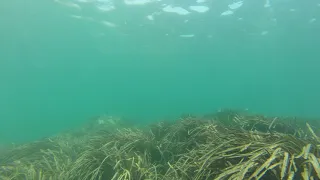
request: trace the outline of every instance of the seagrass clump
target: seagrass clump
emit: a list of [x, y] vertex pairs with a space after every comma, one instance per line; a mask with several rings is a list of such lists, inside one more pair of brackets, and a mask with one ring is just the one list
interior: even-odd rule
[[299, 120], [292, 118], [268, 117], [248, 113], [229, 110], [224, 110], [216, 113], [200, 117], [189, 115], [185, 115], [175, 121], [162, 121], [143, 126], [124, 126], [124, 122], [118, 119], [114, 120], [109, 117], [102, 122], [97, 119], [101, 126], [96, 128], [97, 124], [84, 127], [79, 130], [69, 132], [37, 142], [25, 144], [14, 148], [0, 156], [0, 179], [35, 180], [57, 179], [62, 180], [201, 180], [212, 179], [217, 180], [232, 179], [236, 180], [249, 179], [259, 179], [263, 180], [274, 179], [288, 180], [299, 179], [320, 179], [320, 148], [319, 127], [316, 121]]

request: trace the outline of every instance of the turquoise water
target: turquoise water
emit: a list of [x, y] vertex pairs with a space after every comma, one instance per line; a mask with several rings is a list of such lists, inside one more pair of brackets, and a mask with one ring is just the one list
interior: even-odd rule
[[[320, 8], [319, 1], [274, 0], [266, 1], [246, 0], [237, 8], [227, 6], [238, 1], [217, 0], [200, 3], [193, 1], [157, 1], [142, 5], [130, 5], [130, 2], [93, 0], [87, 2], [73, 1], [45, 1], [35, 0], [31, 2], [12, 0], [0, 1], [0, 143], [24, 142], [52, 135], [64, 130], [77, 126], [93, 116], [107, 114], [127, 117], [131, 121], [147, 121], [176, 117], [183, 113], [203, 114], [213, 112], [221, 108], [245, 109], [266, 114], [311, 117], [319, 117], [320, 97], [320, 63], [320, 41], [319, 32]], [[203, 6], [210, 9], [201, 13], [190, 9], [191, 5]], [[168, 12], [169, 7], [182, 7], [187, 11]], [[113, 11], [106, 11], [106, 7], [114, 5]], [[223, 15], [226, 11], [233, 14]], [[189, 11], [185, 16], [180, 14]]]

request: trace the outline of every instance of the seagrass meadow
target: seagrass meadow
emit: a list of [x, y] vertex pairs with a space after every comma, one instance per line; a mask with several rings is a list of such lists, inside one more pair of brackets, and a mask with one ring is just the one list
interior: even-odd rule
[[229, 179], [236, 180], [248, 179], [273, 180], [283, 179], [288, 180], [299, 179], [310, 180], [320, 179], [320, 134], [318, 121], [284, 117], [268, 117], [243, 111], [223, 110], [216, 113], [202, 116], [195, 116], [187, 114], [174, 121], [161, 121], [152, 123], [148, 125], [128, 125], [120, 118], [109, 116], [102, 116], [91, 120], [79, 128], [31, 143], [22, 144], [2, 151], [0, 159], [0, 180], [7, 180], [225, 180]]
[[320, 180], [320, 70], [320, 0], [28, 0], [0, 0], [0, 180]]

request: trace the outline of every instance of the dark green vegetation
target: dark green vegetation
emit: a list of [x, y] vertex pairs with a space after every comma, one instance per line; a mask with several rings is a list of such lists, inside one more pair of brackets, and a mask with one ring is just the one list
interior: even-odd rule
[[10, 179], [25, 180], [108, 180], [158, 180], [162, 179], [169, 180], [215, 180], [232, 179], [236, 180], [249, 179], [320, 179], [320, 147], [319, 128], [314, 121], [308, 122], [291, 118], [280, 118], [268, 117], [240, 112], [227, 110], [202, 117], [196, 117], [189, 115], [183, 116], [175, 122], [160, 122], [142, 127], [128, 127], [120, 120], [110, 117], [101, 117], [91, 122], [81, 130], [63, 133], [60, 135], [37, 142], [22, 145], [2, 153], [0, 159], [0, 180]]

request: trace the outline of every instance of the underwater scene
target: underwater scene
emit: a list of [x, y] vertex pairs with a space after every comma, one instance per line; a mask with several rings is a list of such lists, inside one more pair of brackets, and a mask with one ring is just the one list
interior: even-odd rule
[[320, 0], [315, 0], [34, 0], [30, 1], [12, 0], [1, 0], [0, 8], [0, 180], [320, 180]]

